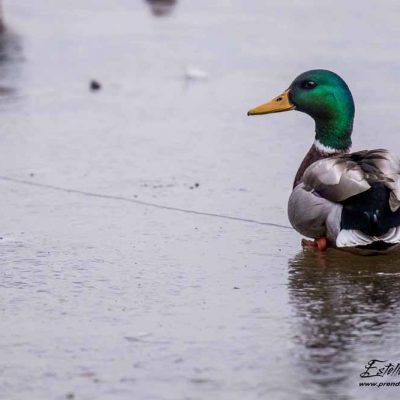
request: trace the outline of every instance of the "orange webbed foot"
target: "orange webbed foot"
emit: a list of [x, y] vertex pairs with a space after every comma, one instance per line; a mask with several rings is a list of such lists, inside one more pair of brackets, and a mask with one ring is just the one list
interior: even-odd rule
[[310, 247], [317, 247], [319, 251], [321, 251], [322, 252], [327, 250], [328, 246], [328, 242], [326, 238], [324, 237], [321, 238], [313, 240], [302, 239], [301, 244], [303, 248]]

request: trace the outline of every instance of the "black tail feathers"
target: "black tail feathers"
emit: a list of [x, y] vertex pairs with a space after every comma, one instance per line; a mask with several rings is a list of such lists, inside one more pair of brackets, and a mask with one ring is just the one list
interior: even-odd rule
[[355, 229], [360, 231], [369, 236], [380, 236], [386, 233], [389, 229], [400, 225], [400, 210], [393, 212], [390, 210], [389, 203], [390, 190], [382, 183], [374, 183], [369, 190], [345, 200], [342, 204], [343, 206], [341, 220], [341, 229]]

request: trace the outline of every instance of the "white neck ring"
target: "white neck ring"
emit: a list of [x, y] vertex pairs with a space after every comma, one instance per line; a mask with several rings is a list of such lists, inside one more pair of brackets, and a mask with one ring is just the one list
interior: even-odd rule
[[322, 153], [327, 154], [331, 154], [340, 153], [341, 151], [340, 149], [336, 149], [328, 146], [326, 146], [323, 144], [317, 139], [316, 138], [313, 145]]

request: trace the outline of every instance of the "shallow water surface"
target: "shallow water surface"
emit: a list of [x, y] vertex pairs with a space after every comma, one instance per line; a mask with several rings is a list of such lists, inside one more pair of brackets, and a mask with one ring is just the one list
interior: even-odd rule
[[[298, 73], [311, 68], [330, 68], [343, 76], [353, 91], [357, 107], [354, 139], [355, 149], [378, 147], [400, 149], [398, 112], [400, 105], [399, 2], [293, 1], [196, 0], [158, 1], [67, 0], [32, 2], [10, 0], [3, 3], [7, 31], [0, 39], [0, 187], [2, 200], [0, 270], [0, 399], [156, 399], [367, 399], [399, 398], [398, 387], [360, 387], [361, 375], [371, 358], [400, 362], [399, 337], [400, 260], [395, 256], [363, 258], [330, 250], [322, 254], [300, 248], [300, 236], [287, 226], [286, 205], [296, 168], [313, 140], [313, 123], [307, 116], [295, 112], [247, 119], [247, 110], [281, 93]], [[92, 79], [100, 83], [100, 90], [89, 90]], [[396, 376], [375, 381], [397, 382]]]

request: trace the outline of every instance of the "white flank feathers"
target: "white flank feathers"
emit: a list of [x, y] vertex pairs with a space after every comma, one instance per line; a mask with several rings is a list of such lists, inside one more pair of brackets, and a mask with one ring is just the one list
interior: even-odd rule
[[374, 242], [382, 241], [386, 243], [390, 243], [394, 244], [400, 242], [400, 226], [391, 229], [382, 236], [369, 236], [365, 234], [358, 230], [348, 229], [350, 230], [345, 229], [341, 230], [339, 234], [336, 239], [336, 247], [348, 247], [365, 246], [370, 244]]
[[336, 247], [349, 247], [364, 246], [370, 244], [374, 241], [372, 237], [366, 235], [358, 230], [348, 229], [342, 229], [336, 239]]

